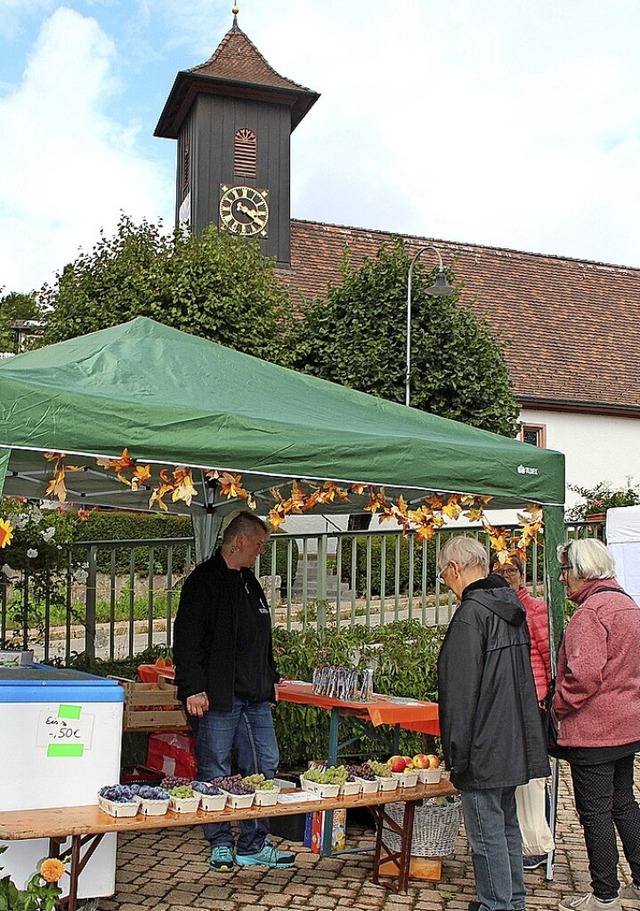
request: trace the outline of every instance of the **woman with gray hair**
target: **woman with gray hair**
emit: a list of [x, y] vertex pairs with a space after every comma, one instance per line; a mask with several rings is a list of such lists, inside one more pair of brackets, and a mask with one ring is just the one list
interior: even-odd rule
[[[558, 657], [556, 690], [551, 709], [558, 724], [558, 740], [570, 765], [577, 811], [583, 828], [593, 892], [564, 899], [559, 906], [560, 911], [618, 911], [621, 907], [640, 908], [640, 808], [634, 797], [634, 754], [640, 750], [640, 609], [614, 578], [615, 563], [605, 545], [595, 538], [567, 542], [559, 546], [560, 579], [565, 586], [567, 596], [577, 607], [566, 628]], [[616, 830], [634, 880], [621, 890], [617, 872], [618, 855]]]

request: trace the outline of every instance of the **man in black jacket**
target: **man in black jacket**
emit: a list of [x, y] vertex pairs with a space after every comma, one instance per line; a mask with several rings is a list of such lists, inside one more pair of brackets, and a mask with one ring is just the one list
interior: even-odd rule
[[[184, 584], [174, 626], [174, 657], [178, 690], [194, 731], [199, 779], [204, 780], [231, 775], [231, 757], [234, 750], [238, 767], [243, 776], [258, 773], [273, 779], [280, 761], [271, 707], [275, 702], [275, 684], [279, 678], [273, 658], [270, 611], [263, 591], [252, 569], [267, 540], [268, 528], [260, 518], [250, 513], [240, 513], [227, 525], [220, 548], [189, 575]], [[291, 867], [295, 855], [278, 851], [268, 840], [267, 819], [241, 820], [235, 862], [241, 866]], [[214, 872], [230, 872], [234, 866], [234, 841], [230, 823], [211, 823], [202, 828], [211, 846], [210, 867]]]
[[486, 549], [474, 538], [459, 535], [445, 542], [437, 561], [441, 579], [461, 601], [447, 630], [438, 661], [439, 714], [443, 749], [452, 782], [461, 792], [466, 833], [471, 848], [479, 902], [470, 902], [471, 911], [522, 911], [526, 907], [521, 837], [516, 812], [515, 787], [550, 774], [530, 660], [530, 643], [525, 611], [514, 592], [500, 575], [490, 574]]

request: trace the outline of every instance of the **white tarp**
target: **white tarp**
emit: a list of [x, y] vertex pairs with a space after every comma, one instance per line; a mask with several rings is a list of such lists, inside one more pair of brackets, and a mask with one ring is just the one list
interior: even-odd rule
[[624, 588], [636, 601], [640, 606], [640, 506], [609, 508], [606, 514], [606, 536], [607, 544], [616, 562], [616, 578]]

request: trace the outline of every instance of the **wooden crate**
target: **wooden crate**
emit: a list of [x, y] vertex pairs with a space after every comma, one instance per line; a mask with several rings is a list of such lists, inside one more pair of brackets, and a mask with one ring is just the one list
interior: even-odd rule
[[160, 676], [157, 683], [141, 683], [116, 677], [125, 691], [124, 722], [124, 732], [154, 732], [171, 730], [187, 731], [189, 727], [185, 713], [177, 697], [177, 688]]

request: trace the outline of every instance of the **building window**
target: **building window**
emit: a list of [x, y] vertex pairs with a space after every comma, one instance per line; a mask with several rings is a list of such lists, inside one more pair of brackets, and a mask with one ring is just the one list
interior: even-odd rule
[[542, 448], [546, 447], [546, 425], [530, 424], [523, 424], [519, 435], [519, 439], [524, 442], [537, 447]]
[[184, 200], [189, 190], [190, 159], [190, 147], [188, 142], [186, 142], [183, 151], [182, 174], [182, 199]]
[[238, 176], [251, 177], [255, 177], [257, 173], [257, 138], [255, 133], [247, 128], [236, 131], [234, 139], [234, 174]]

